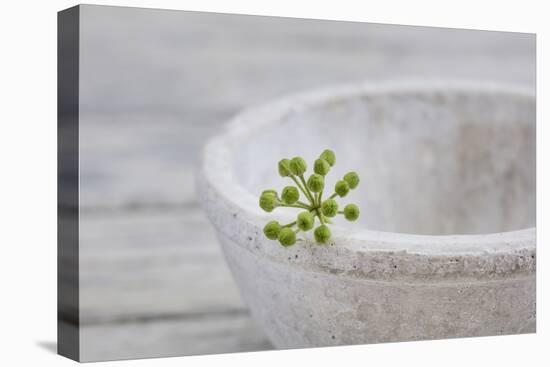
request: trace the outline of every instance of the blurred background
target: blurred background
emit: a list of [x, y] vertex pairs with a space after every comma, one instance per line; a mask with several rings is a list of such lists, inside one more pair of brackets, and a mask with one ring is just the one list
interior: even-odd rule
[[520, 85], [535, 90], [535, 35], [526, 34], [267, 17], [83, 5], [80, 14], [80, 285], [81, 353], [82, 360], [97, 360], [264, 350], [272, 348], [262, 332], [250, 317], [227, 268], [213, 231], [196, 198], [194, 176], [203, 143], [219, 131], [227, 120], [244, 108], [263, 103], [288, 94], [323, 86], [367, 80], [378, 81], [408, 78], [486, 80]]

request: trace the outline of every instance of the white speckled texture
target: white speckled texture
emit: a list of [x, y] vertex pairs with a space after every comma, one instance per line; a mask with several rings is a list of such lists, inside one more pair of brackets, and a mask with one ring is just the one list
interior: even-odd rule
[[[336, 87], [295, 96], [241, 113], [229, 124], [224, 132], [206, 145], [199, 179], [201, 200], [217, 232], [228, 262], [246, 303], [276, 347], [291, 348], [535, 332], [535, 290], [536, 238], [535, 224], [535, 97], [527, 91], [506, 86], [456, 82], [408, 82]], [[334, 225], [332, 242], [324, 247], [313, 243], [310, 234], [289, 249], [263, 237], [262, 227], [271, 217], [290, 222], [297, 212], [290, 210], [278, 210], [266, 215], [256, 204], [261, 189], [279, 188], [289, 183], [277, 176], [276, 163], [280, 158], [301, 154], [311, 162], [326, 146], [337, 153], [337, 164], [329, 176], [334, 180], [350, 169], [357, 170], [362, 178], [361, 187], [349, 194], [344, 202], [356, 202], [362, 210], [362, 219], [357, 223], [338, 222]]]

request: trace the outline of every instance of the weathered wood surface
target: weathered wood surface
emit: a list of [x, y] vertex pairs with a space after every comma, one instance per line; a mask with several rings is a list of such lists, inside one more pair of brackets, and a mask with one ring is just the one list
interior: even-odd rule
[[86, 346], [81, 352], [81, 356], [84, 361], [101, 360], [143, 358], [158, 356], [174, 356], [268, 350], [272, 348], [248, 314], [236, 312], [237, 313], [219, 314], [191, 315], [187, 318], [175, 317], [168, 317], [149, 321], [96, 324], [85, 326], [81, 332], [81, 342]]
[[89, 359], [103, 359], [227, 352], [266, 349], [270, 347], [263, 333], [250, 318], [227, 268], [213, 231], [196, 201], [194, 174], [202, 144], [209, 137], [219, 132], [226, 120], [243, 108], [309, 88], [361, 80], [375, 81], [404, 78], [448, 78], [499, 81], [535, 88], [535, 39], [533, 35], [274, 18], [146, 10], [140, 9], [84, 6], [82, 12], [81, 69], [80, 188], [81, 220], [80, 235], [81, 305], [83, 356]]
[[107, 220], [100, 214], [86, 220], [81, 242], [81, 286], [84, 290], [81, 295], [81, 321], [86, 324], [137, 320], [153, 318], [158, 315], [186, 315], [241, 311], [242, 304], [230, 274], [224, 263], [223, 256], [217, 245], [215, 236], [203, 213], [195, 206], [190, 205], [186, 210], [151, 212], [127, 212], [109, 215]]

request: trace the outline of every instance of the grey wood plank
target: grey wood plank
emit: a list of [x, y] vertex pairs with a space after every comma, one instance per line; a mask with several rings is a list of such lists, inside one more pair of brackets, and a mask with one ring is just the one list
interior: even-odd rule
[[145, 205], [178, 206], [196, 198], [194, 176], [202, 144], [214, 131], [211, 127], [158, 117], [133, 116], [135, 117], [110, 117], [89, 121], [83, 116], [80, 166], [81, 177], [80, 190], [80, 204], [82, 208], [124, 207], [130, 209]]
[[108, 214], [84, 211], [80, 232], [81, 243], [80, 278], [81, 323], [91, 323], [148, 317], [161, 314], [180, 315], [245, 309], [219, 247], [210, 224], [202, 212], [195, 207], [186, 210], [147, 212], [112, 213]]
[[504, 32], [486, 32], [424, 27], [414, 27], [348, 22], [339, 22], [187, 12], [154, 12], [144, 9], [118, 9], [87, 6], [83, 12], [88, 20], [82, 31], [83, 43], [88, 46], [82, 49], [82, 81], [83, 113], [157, 113], [185, 116], [189, 108], [207, 111], [212, 107], [231, 106], [235, 108], [255, 104], [285, 93], [335, 82], [408, 76], [436, 76], [497, 80], [534, 84], [535, 69], [534, 58], [535, 39], [533, 35]]
[[86, 347], [82, 350], [81, 357], [86, 361], [157, 357], [221, 353], [226, 353], [268, 350], [273, 348], [248, 315], [216, 315], [204, 319], [186, 320], [171, 319], [159, 321], [89, 325], [81, 327], [81, 340]]

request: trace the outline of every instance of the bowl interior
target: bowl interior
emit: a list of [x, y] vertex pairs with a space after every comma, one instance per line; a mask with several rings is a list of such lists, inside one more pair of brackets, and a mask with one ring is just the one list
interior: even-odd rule
[[278, 159], [300, 155], [307, 159], [311, 173], [313, 161], [324, 148], [335, 150], [337, 162], [327, 177], [325, 193], [332, 192], [335, 181], [351, 170], [357, 171], [361, 178], [360, 186], [340, 201], [343, 205], [350, 202], [358, 204], [361, 210], [360, 220], [351, 223], [339, 218], [338, 224], [383, 231], [431, 235], [495, 233], [533, 227], [535, 223], [535, 102], [533, 96], [501, 90], [456, 89], [410, 90], [374, 93], [360, 92], [319, 99], [312, 103], [297, 103], [292, 109], [273, 116], [257, 114], [256, 119], [271, 119], [235, 147], [235, 176], [246, 190], [257, 197], [262, 190], [269, 188], [281, 189], [292, 182], [277, 175]]

